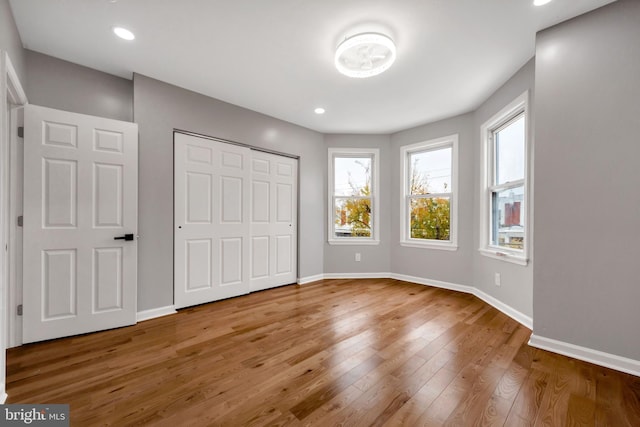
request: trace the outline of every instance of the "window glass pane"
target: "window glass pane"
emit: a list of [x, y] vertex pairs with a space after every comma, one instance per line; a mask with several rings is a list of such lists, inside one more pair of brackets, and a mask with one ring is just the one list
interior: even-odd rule
[[525, 119], [523, 115], [506, 127], [495, 133], [495, 180], [497, 185], [518, 180], [524, 179], [525, 138]]
[[506, 190], [492, 193], [492, 219], [491, 244], [496, 246], [521, 250], [524, 250], [524, 218], [523, 214], [524, 202], [524, 185]]
[[417, 239], [450, 240], [450, 198], [410, 198], [410, 238]]
[[371, 173], [372, 157], [334, 157], [334, 195], [339, 196], [367, 196], [371, 195]]
[[371, 199], [367, 198], [363, 199], [345, 198], [335, 198], [334, 237], [371, 237], [371, 226], [372, 222], [371, 203]]
[[450, 193], [451, 191], [452, 148], [448, 147], [440, 149], [413, 153], [409, 153], [409, 194], [414, 195], [436, 193]]

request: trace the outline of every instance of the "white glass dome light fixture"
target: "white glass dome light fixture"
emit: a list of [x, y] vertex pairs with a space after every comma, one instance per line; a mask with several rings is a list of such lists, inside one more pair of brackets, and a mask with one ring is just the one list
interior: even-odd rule
[[334, 61], [335, 65], [339, 72], [347, 76], [357, 78], [368, 78], [379, 74], [385, 71], [392, 65], [396, 58], [396, 47], [393, 41], [385, 35], [377, 33], [361, 33], [345, 39], [337, 48]]

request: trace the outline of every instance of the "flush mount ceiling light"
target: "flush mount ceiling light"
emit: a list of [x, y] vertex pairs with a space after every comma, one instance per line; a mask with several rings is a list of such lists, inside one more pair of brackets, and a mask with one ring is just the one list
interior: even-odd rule
[[550, 2], [552, 0], [534, 0], [533, 3], [536, 6], [541, 6], [546, 4]]
[[377, 75], [388, 69], [394, 63], [396, 56], [396, 49], [395, 45], [391, 39], [383, 34], [375, 33], [362, 33], [348, 38], [341, 43], [338, 47], [335, 54], [335, 65], [339, 72], [350, 77], [359, 78], [365, 78]]
[[114, 33], [115, 34], [119, 37], [125, 40], [130, 41], [135, 39], [135, 35], [129, 30], [122, 27], [113, 27], [112, 29]]

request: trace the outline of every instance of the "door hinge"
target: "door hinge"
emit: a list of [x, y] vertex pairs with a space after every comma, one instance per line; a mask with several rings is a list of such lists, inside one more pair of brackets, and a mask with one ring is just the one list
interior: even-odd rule
[[23, 138], [24, 138], [24, 127], [18, 127], [17, 129], [18, 133], [18, 137]]
[[23, 217], [22, 215], [17, 217], [17, 226], [22, 227], [23, 225]]
[[17, 314], [18, 316], [22, 316], [23, 314], [23, 305], [21, 304], [17, 306]]

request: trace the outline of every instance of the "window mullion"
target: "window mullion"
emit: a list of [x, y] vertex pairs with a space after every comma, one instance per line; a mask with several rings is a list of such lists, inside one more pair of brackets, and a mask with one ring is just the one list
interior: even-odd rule
[[422, 199], [441, 198], [450, 198], [452, 194], [453, 193], [430, 193], [426, 194], [420, 194], [410, 195], [410, 197], [418, 199]]
[[489, 189], [490, 192], [497, 192], [506, 190], [523, 186], [525, 182], [523, 178], [522, 180], [512, 181], [503, 184], [490, 186]]

